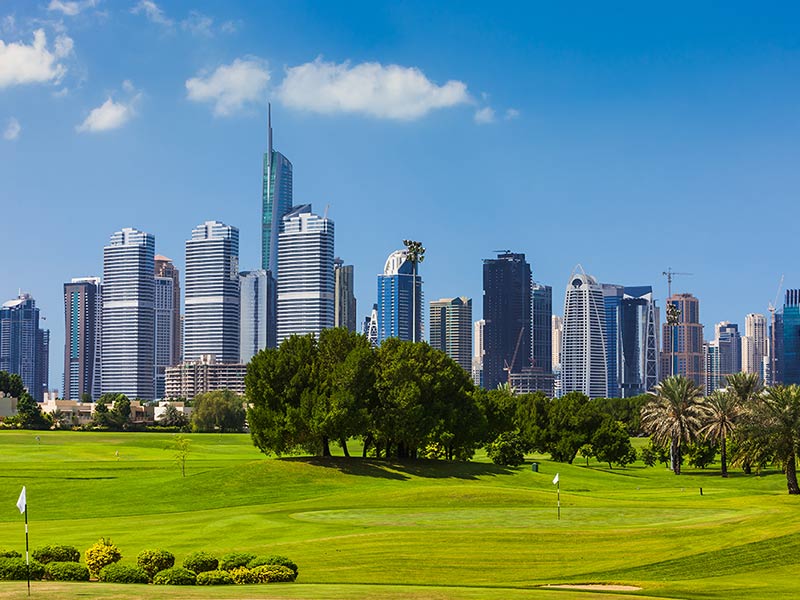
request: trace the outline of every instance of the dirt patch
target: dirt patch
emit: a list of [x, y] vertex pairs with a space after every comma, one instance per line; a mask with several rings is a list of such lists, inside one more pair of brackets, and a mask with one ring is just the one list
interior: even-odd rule
[[627, 585], [613, 584], [549, 584], [541, 587], [561, 589], [591, 590], [598, 591], [638, 591], [642, 589], [641, 587]]

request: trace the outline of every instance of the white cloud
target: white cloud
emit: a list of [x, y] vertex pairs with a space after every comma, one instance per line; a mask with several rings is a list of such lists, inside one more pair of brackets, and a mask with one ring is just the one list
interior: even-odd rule
[[470, 100], [466, 85], [462, 82], [453, 79], [440, 86], [432, 82], [417, 68], [375, 63], [363, 63], [352, 66], [347, 62], [340, 64], [325, 62], [319, 59], [289, 69], [277, 93], [282, 102], [290, 107], [328, 114], [340, 112], [365, 114], [373, 117], [404, 120], [413, 120], [424, 116], [432, 110], [465, 103]]
[[234, 21], [229, 20], [222, 23], [220, 29], [223, 33], [230, 34], [236, 33], [240, 29], [242, 22], [238, 20]]
[[495, 122], [495, 110], [488, 106], [477, 110], [474, 114], [474, 121], [478, 124], [489, 124]]
[[0, 26], [5, 33], [10, 34], [16, 31], [16, 21], [14, 15], [8, 15], [3, 18], [2, 23]]
[[20, 42], [6, 44], [0, 39], [0, 89], [14, 85], [50, 82], [59, 83], [68, 69], [60, 61], [65, 58], [73, 51], [73, 40], [65, 35], [60, 35], [56, 38], [52, 52], [48, 48], [44, 29], [39, 29], [34, 32], [34, 40], [30, 46]]
[[181, 28], [197, 36], [206, 37], [213, 37], [212, 27], [214, 22], [212, 18], [194, 10], [189, 12], [189, 16], [181, 22]]
[[4, 140], [13, 141], [17, 140], [21, 131], [21, 126], [19, 122], [16, 118], [13, 117], [8, 120], [6, 128], [4, 131], [3, 136]]
[[92, 8], [97, 5], [97, 0], [52, 0], [48, 6], [48, 11], [58, 11], [67, 16], [76, 16], [84, 10], [88, 8]]
[[208, 75], [191, 78], [186, 81], [187, 97], [191, 101], [213, 103], [215, 116], [228, 116], [240, 110], [250, 103], [255, 103], [263, 100], [270, 76], [266, 63], [256, 58], [235, 59], [230, 65], [222, 65]]
[[[101, 106], [92, 109], [84, 121], [76, 127], [76, 131], [93, 133], [107, 131], [120, 128], [133, 118], [136, 114], [136, 106], [141, 98], [141, 93], [136, 93], [128, 102], [116, 102], [109, 96]], [[122, 85], [123, 89], [130, 94], [136, 91], [130, 80], [125, 80]]]
[[143, 13], [147, 19], [154, 23], [167, 27], [171, 27], [173, 25], [173, 21], [167, 17], [163, 10], [152, 0], [141, 0], [131, 9], [131, 13], [137, 15]]
[[512, 108], [508, 108], [505, 112], [505, 120], [512, 120], [518, 118], [520, 115], [520, 111], [516, 109]]

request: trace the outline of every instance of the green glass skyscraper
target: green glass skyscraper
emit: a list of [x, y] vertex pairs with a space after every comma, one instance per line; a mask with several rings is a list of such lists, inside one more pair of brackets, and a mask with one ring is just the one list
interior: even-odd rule
[[278, 237], [283, 217], [291, 211], [292, 205], [292, 164], [284, 155], [273, 149], [273, 145], [270, 106], [268, 114], [268, 148], [263, 160], [262, 213], [262, 269], [269, 271], [272, 276], [276, 278], [277, 270], [277, 259]]

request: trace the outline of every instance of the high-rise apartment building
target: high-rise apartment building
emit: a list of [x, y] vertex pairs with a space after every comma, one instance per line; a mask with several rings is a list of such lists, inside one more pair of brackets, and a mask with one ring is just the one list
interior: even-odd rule
[[273, 148], [273, 141], [271, 121], [271, 105], [268, 116], [268, 147], [263, 159], [262, 200], [262, 269], [269, 271], [275, 277], [278, 270], [278, 251], [279, 237], [283, 217], [292, 210], [293, 202], [293, 170], [291, 162], [282, 154]]
[[462, 367], [467, 373], [471, 373], [472, 365], [472, 302], [470, 298], [462, 297], [444, 298], [430, 303], [430, 346], [443, 351]]
[[534, 281], [532, 284], [531, 303], [532, 310], [531, 315], [531, 362], [530, 367], [535, 371], [548, 374], [552, 374], [552, 355], [553, 351], [552, 344], [552, 287]]
[[766, 316], [762, 314], [751, 313], [746, 315], [745, 324], [745, 334], [742, 338], [742, 371], [749, 373], [757, 373], [765, 382], [764, 364], [769, 352], [768, 333], [768, 329]]
[[345, 265], [341, 258], [334, 259], [334, 326], [346, 328], [351, 331], [356, 332], [357, 310], [356, 299], [354, 293], [354, 269], [353, 265]]
[[31, 294], [23, 293], [15, 299], [5, 302], [0, 309], [0, 370], [19, 375], [29, 394], [39, 402], [43, 401], [48, 385], [49, 353], [49, 331], [43, 330], [39, 327], [40, 313]]
[[551, 318], [551, 329], [552, 351], [551, 360], [553, 369], [560, 369], [561, 365], [562, 342], [563, 324], [562, 318], [554, 314]]
[[659, 382], [659, 357], [658, 336], [660, 315], [650, 286], [626, 286], [623, 290], [623, 296], [618, 309], [617, 356], [617, 380], [619, 384], [619, 393], [621, 397], [631, 397], [651, 391]]
[[208, 221], [194, 228], [190, 239], [186, 241], [184, 342], [184, 361], [197, 361], [203, 355], [213, 355], [216, 361], [222, 363], [238, 363], [240, 351], [239, 343], [240, 309], [238, 256], [239, 252], [239, 230], [218, 221]]
[[509, 373], [531, 367], [532, 337], [531, 325], [532, 305], [532, 278], [530, 266], [527, 262], [523, 253], [501, 252], [493, 259], [483, 259], [483, 305], [484, 335], [483, 384], [485, 389], [494, 389], [500, 384], [509, 381]]
[[154, 260], [155, 266], [155, 277], [169, 278], [172, 282], [172, 291], [171, 296], [173, 300], [173, 312], [170, 320], [172, 324], [171, 342], [169, 366], [176, 365], [181, 362], [182, 352], [182, 339], [181, 298], [180, 275], [179, 271], [174, 265], [172, 260], [162, 255], [156, 255]]
[[154, 236], [133, 228], [125, 228], [112, 234], [109, 245], [104, 248], [102, 328], [102, 377], [101, 388], [103, 393], [122, 393], [132, 399], [155, 400], [155, 350], [154, 339], [155, 317]]
[[[667, 300], [667, 322], [662, 325], [662, 344], [660, 377], [662, 380], [673, 375], [681, 375], [693, 380], [701, 389], [705, 389], [705, 364], [703, 346], [703, 327], [699, 319], [699, 300], [689, 293], [672, 294]], [[677, 321], [674, 325], [669, 322], [669, 310], [677, 310]], [[673, 309], [668, 308], [673, 305]]]
[[738, 325], [725, 321], [715, 324], [715, 339], [704, 344], [705, 360], [705, 394], [710, 394], [716, 390], [726, 387], [728, 375], [741, 372], [741, 352], [742, 342], [738, 329]]
[[566, 288], [563, 324], [561, 386], [562, 394], [578, 390], [591, 398], [608, 397], [607, 357], [606, 359], [606, 314], [602, 286], [592, 277], [586, 274], [579, 266], [572, 274]]
[[275, 347], [275, 339], [270, 337], [270, 333], [275, 331], [274, 312], [269, 311], [270, 304], [269, 299], [275, 294], [271, 288], [274, 284], [274, 280], [264, 269], [240, 272], [240, 362], [247, 364], [255, 354], [264, 349]]
[[65, 336], [63, 395], [64, 400], [81, 401], [86, 397], [94, 401], [101, 395], [102, 321], [102, 290], [101, 279], [96, 277], [73, 278], [70, 283], [64, 283]]
[[624, 294], [624, 287], [616, 284], [601, 284], [602, 286], [605, 315], [605, 325], [606, 359], [609, 397], [621, 397], [619, 381], [619, 343], [620, 331], [619, 312]]
[[783, 309], [780, 315], [780, 332], [781, 342], [778, 355], [778, 382], [785, 385], [800, 384], [800, 289], [791, 289], [785, 291], [785, 299]]
[[334, 327], [334, 221], [312, 213], [310, 204], [295, 207], [284, 217], [278, 245], [277, 308], [277, 340], [278, 344], [292, 335], [319, 334], [322, 330]]
[[[407, 250], [403, 249], [391, 253], [386, 261], [383, 274], [377, 276], [378, 292], [378, 343], [393, 336], [405, 341], [422, 340], [423, 324], [423, 300], [422, 279], [418, 272], [415, 276], [412, 263], [407, 258]], [[416, 337], [413, 333], [416, 326]]]
[[483, 374], [485, 350], [484, 339], [485, 325], [485, 321], [483, 319], [473, 322], [473, 342], [472, 365], [472, 378], [474, 385], [484, 387], [483, 378]]
[[170, 277], [155, 276], [155, 299], [154, 310], [155, 326], [154, 330], [155, 336], [154, 342], [155, 350], [155, 394], [157, 399], [165, 398], [165, 371], [167, 367], [174, 366], [175, 342], [174, 338], [175, 332], [175, 304], [180, 302], [174, 295], [175, 289], [174, 280]]

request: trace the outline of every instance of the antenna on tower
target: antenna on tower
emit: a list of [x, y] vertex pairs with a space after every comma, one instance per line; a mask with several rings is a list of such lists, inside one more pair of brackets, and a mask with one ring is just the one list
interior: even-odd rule
[[269, 160], [271, 161], [272, 150], [273, 144], [272, 134], [271, 115], [271, 103], [268, 103], [268, 152]]

